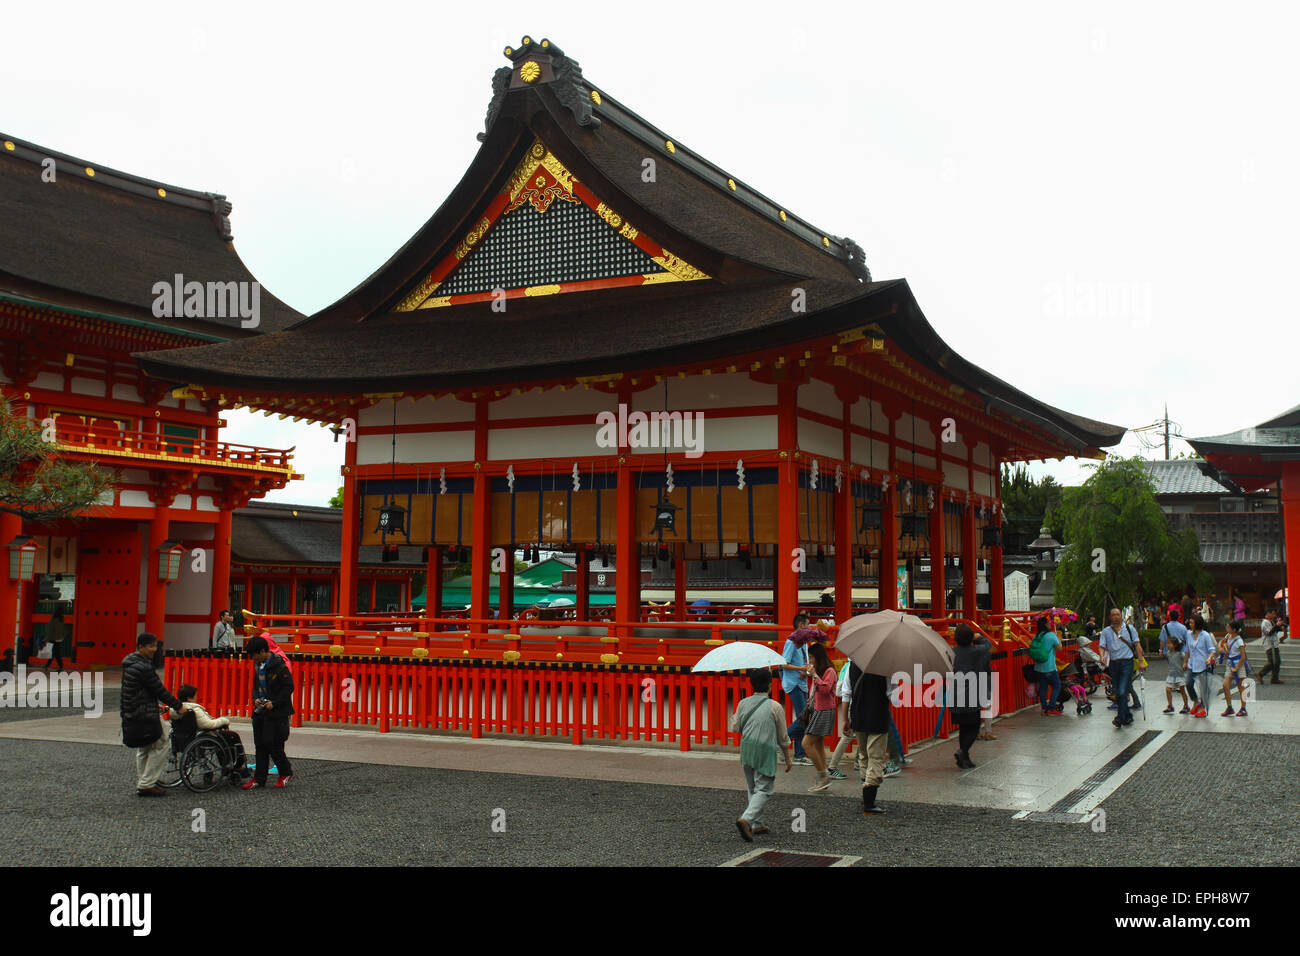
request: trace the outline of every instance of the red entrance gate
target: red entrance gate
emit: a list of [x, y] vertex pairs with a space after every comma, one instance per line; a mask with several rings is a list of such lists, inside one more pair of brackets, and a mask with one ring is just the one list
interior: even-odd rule
[[107, 529], [85, 530], [78, 535], [78, 557], [73, 636], [76, 647], [76, 661], [80, 664], [117, 664], [135, 648], [140, 595], [140, 536], [134, 524]]

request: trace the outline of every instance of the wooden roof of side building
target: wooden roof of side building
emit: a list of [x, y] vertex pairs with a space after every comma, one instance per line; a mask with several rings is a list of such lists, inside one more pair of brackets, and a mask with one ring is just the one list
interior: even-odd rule
[[[259, 326], [244, 330], [239, 316], [205, 318], [155, 317], [153, 285], [181, 273], [188, 282], [256, 282], [234, 248], [229, 217], [232, 204], [222, 195], [181, 188], [101, 166], [0, 133], [0, 296], [24, 304], [31, 302], [144, 321], [204, 338], [219, 340], [281, 330], [301, 321], [304, 316], [261, 288], [259, 295]], [[42, 175], [53, 168], [53, 182]]]
[[[680, 145], [584, 79], [576, 64], [545, 40], [506, 50], [514, 65], [497, 71], [483, 144], [462, 180], [424, 226], [384, 265], [340, 300], [289, 330], [247, 341], [154, 353], [140, 360], [149, 373], [172, 381], [252, 392], [346, 394], [494, 385], [697, 363], [787, 346], [876, 324], [903, 352], [951, 381], [981, 394], [988, 404], [1044, 428], [1079, 451], [1116, 445], [1126, 429], [1062, 411], [1038, 401], [955, 354], [928, 324], [905, 281], [873, 282], [858, 245], [822, 232]], [[503, 314], [486, 302], [394, 311], [467, 236], [538, 140], [573, 177], [619, 215], [706, 276], [701, 280], [584, 291], [511, 300]], [[805, 290], [806, 313], [790, 308], [794, 288]], [[655, 159], [655, 182], [643, 182], [644, 159]], [[523, 67], [532, 63], [533, 80], [525, 81]]]

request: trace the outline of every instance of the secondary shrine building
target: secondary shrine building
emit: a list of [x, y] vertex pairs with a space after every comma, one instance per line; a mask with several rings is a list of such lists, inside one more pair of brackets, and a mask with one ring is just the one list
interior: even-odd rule
[[231, 207], [223, 196], [183, 189], [103, 167], [18, 139], [0, 135], [0, 393], [12, 409], [45, 426], [63, 458], [99, 464], [117, 475], [113, 489], [78, 519], [43, 524], [30, 516], [0, 511], [0, 545], [8, 549], [0, 582], [0, 646], [24, 660], [55, 611], [66, 618], [65, 661], [84, 667], [120, 663], [143, 629], [161, 636], [167, 646], [206, 646], [217, 613], [227, 605], [232, 511], [294, 478], [289, 451], [246, 446], [222, 441], [218, 402], [179, 391], [143, 373], [133, 354], [256, 337], [287, 327], [303, 317], [260, 288], [234, 250], [228, 217]]
[[[424, 545], [430, 574], [429, 615], [440, 616], [439, 572], [445, 550], [471, 554], [470, 618], [486, 623], [496, 606], [512, 607], [508, 573], [491, 592], [492, 555], [533, 547], [577, 552], [577, 619], [590, 618], [589, 567], [641, 568], [643, 559], [673, 567], [677, 617], [684, 617], [688, 575], [712, 562], [766, 562], [777, 621], [788, 624], [798, 604], [801, 574], [815, 564], [836, 581], [836, 618], [850, 616], [853, 577], [877, 576], [882, 608], [908, 603], [915, 560], [932, 554], [931, 615], [976, 618], [976, 568], [986, 561], [993, 613], [1001, 610], [1000, 462], [1102, 454], [1125, 430], [1047, 406], [954, 353], [928, 322], [904, 280], [873, 281], [862, 248], [812, 224], [671, 137], [592, 83], [554, 43], [525, 39], [496, 74], [481, 147], [463, 177], [426, 223], [382, 268], [338, 302], [293, 327], [257, 337], [138, 356], [149, 374], [221, 406], [246, 406], [343, 426], [356, 438], [347, 444], [340, 614], [354, 615], [360, 546]], [[640, 573], [616, 575], [613, 621], [625, 626], [644, 618]], [[954, 583], [962, 585], [963, 608], [942, 606]]]

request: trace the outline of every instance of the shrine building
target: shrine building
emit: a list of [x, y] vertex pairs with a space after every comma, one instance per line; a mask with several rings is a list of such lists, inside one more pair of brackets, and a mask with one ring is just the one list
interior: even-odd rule
[[[420, 546], [429, 570], [428, 616], [441, 617], [440, 572], [446, 554], [471, 560], [470, 626], [491, 629], [494, 606], [512, 607], [507, 573], [492, 594], [493, 555], [510, 560], [517, 549], [576, 552], [576, 620], [592, 617], [588, 568], [669, 564], [674, 573], [674, 617], [685, 620], [689, 575], [720, 561], [767, 567], [775, 620], [786, 627], [799, 604], [800, 577], [816, 564], [835, 584], [835, 618], [852, 614], [854, 577], [877, 577], [880, 608], [909, 603], [915, 561], [931, 554], [929, 618], [961, 617], [980, 623], [1002, 611], [1000, 463], [1074, 456], [1100, 458], [1125, 429], [1053, 408], [954, 353], [929, 323], [904, 279], [875, 280], [859, 245], [809, 222], [621, 104], [550, 41], [525, 38], [495, 75], [481, 145], [471, 165], [422, 228], [376, 272], [338, 301], [309, 318], [225, 340], [136, 353], [141, 366], [168, 389], [183, 386], [195, 408], [246, 407], [337, 425], [356, 437], [346, 445], [339, 616], [355, 617], [360, 547]], [[640, 573], [616, 575], [611, 627], [627, 629], [647, 617]], [[976, 572], [986, 562], [991, 608], [976, 608]], [[955, 583], [961, 585], [963, 607], [943, 606]]]
[[1300, 404], [1275, 417], [1236, 432], [1187, 440], [1205, 460], [1201, 467], [1212, 477], [1221, 482], [1229, 483], [1246, 492], [1277, 488], [1282, 519], [1282, 581], [1260, 581], [1263, 588], [1256, 611], [1278, 602], [1286, 616], [1291, 614], [1289, 599], [1300, 591], [1300, 561], [1293, 556], [1300, 555]]
[[8, 551], [0, 586], [0, 645], [25, 659], [54, 611], [63, 612], [69, 630], [62, 657], [78, 667], [117, 664], [134, 649], [139, 631], [155, 632], [169, 646], [206, 646], [217, 614], [228, 601], [232, 511], [294, 478], [290, 451], [253, 447], [223, 441], [216, 400], [175, 393], [167, 383], [144, 375], [134, 354], [256, 338], [288, 328], [303, 317], [260, 287], [234, 250], [226, 197], [172, 186], [87, 162], [16, 138], [0, 136], [0, 391], [12, 409], [45, 427], [62, 457], [107, 467], [117, 475], [114, 488], [78, 519], [43, 524], [16, 513], [0, 512], [0, 542]]

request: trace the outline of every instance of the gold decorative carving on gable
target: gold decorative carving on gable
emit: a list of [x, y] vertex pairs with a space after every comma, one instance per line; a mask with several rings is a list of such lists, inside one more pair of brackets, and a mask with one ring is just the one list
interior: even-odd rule
[[709, 276], [665, 249], [662, 255], [653, 257], [654, 261], [660, 265], [679, 280], [690, 281], [709, 278]]
[[491, 224], [489, 219], [485, 217], [468, 232], [465, 238], [457, 246], [454, 253], [457, 260], [463, 260], [487, 231]]
[[[708, 279], [708, 275], [660, 246], [628, 221], [624, 216], [596, 197], [537, 139], [528, 149], [482, 217], [456, 246], [453, 252], [434, 268], [392, 308], [396, 312], [405, 312], [484, 300], [489, 294], [477, 292], [434, 297], [433, 292], [446, 285], [463, 260], [473, 251], [498, 219], [528, 203], [540, 214], [544, 214], [556, 200], [587, 206], [623, 238], [633, 243], [664, 271], [639, 275], [617, 276], [595, 281], [618, 285], [651, 284]], [[547, 295], [570, 291], [566, 284], [548, 284], [519, 289], [506, 289], [507, 295]]]

